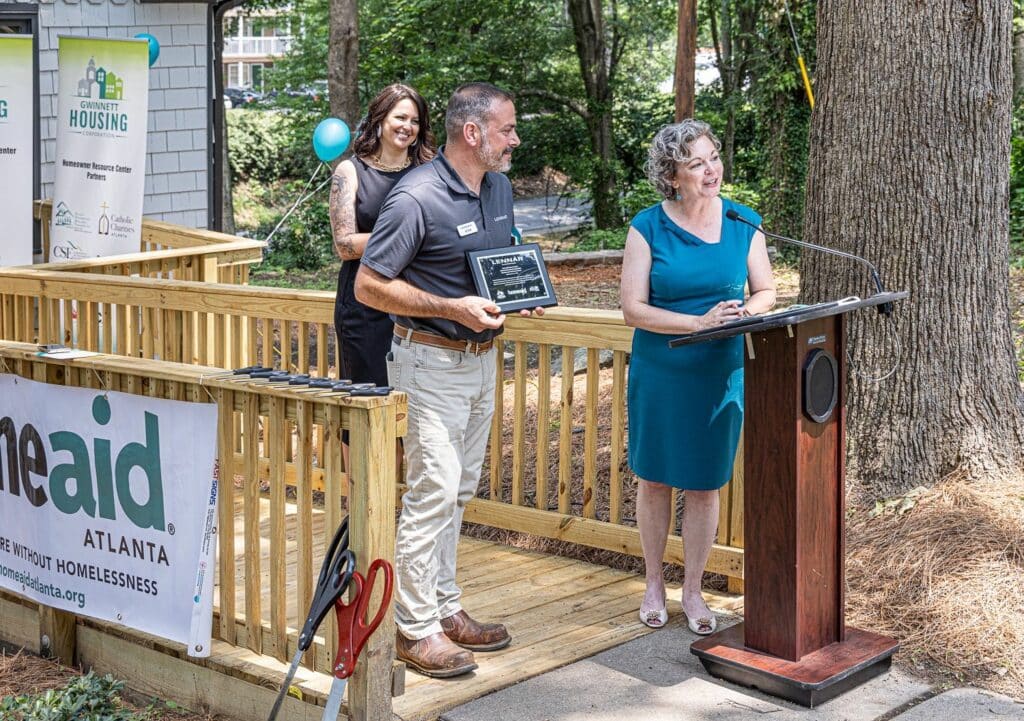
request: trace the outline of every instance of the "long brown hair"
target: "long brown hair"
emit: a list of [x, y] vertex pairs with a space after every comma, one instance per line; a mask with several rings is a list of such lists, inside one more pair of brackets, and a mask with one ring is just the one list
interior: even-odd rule
[[366, 116], [360, 122], [358, 135], [353, 144], [353, 152], [358, 156], [363, 157], [377, 155], [381, 143], [378, 133], [384, 120], [397, 103], [406, 99], [411, 100], [416, 106], [419, 117], [419, 128], [415, 143], [409, 149], [412, 165], [418, 165], [430, 160], [436, 155], [436, 144], [430, 128], [430, 120], [427, 105], [422, 96], [412, 87], [396, 82], [384, 88], [369, 104]]

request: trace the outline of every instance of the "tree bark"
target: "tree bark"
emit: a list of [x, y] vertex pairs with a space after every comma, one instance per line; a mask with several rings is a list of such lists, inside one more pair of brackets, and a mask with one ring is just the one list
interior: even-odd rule
[[[929, 485], [958, 468], [976, 477], [1021, 468], [1024, 442], [1024, 397], [1017, 376], [1011, 337], [1008, 271], [1008, 197], [1011, 90], [1011, 3], [935, 0], [925, 3], [893, 3], [889, 0], [824, 0], [818, 6], [817, 104], [812, 119], [805, 220], [809, 240], [862, 255], [876, 264], [889, 288], [911, 291], [889, 321], [871, 312], [859, 312], [848, 323], [853, 368], [849, 380], [849, 470], [861, 489], [875, 497], [893, 496], [921, 484]], [[807, 251], [801, 256], [802, 296], [805, 302], [872, 293], [863, 268]], [[892, 375], [878, 383], [867, 378], [885, 375], [892, 368]]]
[[677, 23], [677, 42], [674, 78], [675, 108], [675, 117], [676, 123], [686, 118], [692, 118], [694, 114], [696, 45], [698, 28], [697, 23], [697, 0], [678, 0]]
[[612, 123], [613, 103], [612, 82], [616, 65], [622, 51], [616, 31], [612, 29], [610, 37], [606, 37], [603, 0], [568, 0], [568, 7], [587, 100], [585, 119], [591, 140], [591, 150], [594, 155], [594, 169], [590, 185], [593, 204], [593, 215], [595, 226], [600, 229], [614, 228], [622, 225], [622, 214], [616, 186], [615, 149]]
[[223, 109], [223, 101], [221, 101], [221, 116], [223, 120], [220, 125], [220, 141], [218, 145], [221, 162], [222, 181], [221, 188], [221, 214], [219, 231], [233, 236], [236, 232], [234, 219], [233, 196], [233, 181], [229, 159], [228, 131], [226, 114]]
[[360, 117], [360, 108], [358, 90], [358, 68], [359, 46], [357, 0], [330, 0], [329, 11], [329, 26], [330, 24], [327, 75], [331, 114], [342, 119], [354, 130]]

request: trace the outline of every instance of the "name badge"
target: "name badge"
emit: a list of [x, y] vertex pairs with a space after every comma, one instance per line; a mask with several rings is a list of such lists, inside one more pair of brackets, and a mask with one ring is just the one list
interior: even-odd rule
[[474, 220], [457, 226], [457, 231], [459, 236], [462, 237], [478, 232], [478, 228]]

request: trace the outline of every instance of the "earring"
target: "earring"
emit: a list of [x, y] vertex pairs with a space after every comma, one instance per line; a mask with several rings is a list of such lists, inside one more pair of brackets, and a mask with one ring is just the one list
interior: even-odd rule
[[674, 195], [673, 200], [677, 201], [681, 200], [682, 196], [677, 191]]
[[379, 139], [382, 135], [382, 126], [378, 125], [376, 131], [376, 135]]

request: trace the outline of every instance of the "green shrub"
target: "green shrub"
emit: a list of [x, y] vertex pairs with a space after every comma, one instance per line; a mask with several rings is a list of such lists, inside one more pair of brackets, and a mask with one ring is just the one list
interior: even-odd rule
[[263, 182], [270, 182], [285, 178], [305, 177], [311, 170], [308, 156], [313, 157], [312, 148], [305, 154], [297, 152], [288, 120], [279, 112], [247, 109], [227, 110], [229, 161], [234, 180], [257, 180]]
[[327, 202], [322, 199], [312, 199], [299, 207], [271, 239], [266, 260], [266, 264], [287, 269], [310, 270], [317, 270], [332, 258], [333, 250], [333, 241]]
[[608, 250], [620, 250], [624, 249], [626, 236], [628, 229], [627, 225], [619, 228], [609, 229], [591, 229], [583, 231], [571, 250], [577, 252]]
[[144, 721], [152, 716], [147, 711], [137, 712], [123, 707], [119, 696], [124, 684], [110, 676], [98, 677], [91, 672], [84, 676], [74, 678], [63, 687], [35, 695], [8, 696], [0, 699], [0, 719], [7, 721]]
[[1018, 256], [1024, 253], [1024, 101], [1015, 106], [1013, 118], [1011, 141], [1010, 194], [1010, 242]]

